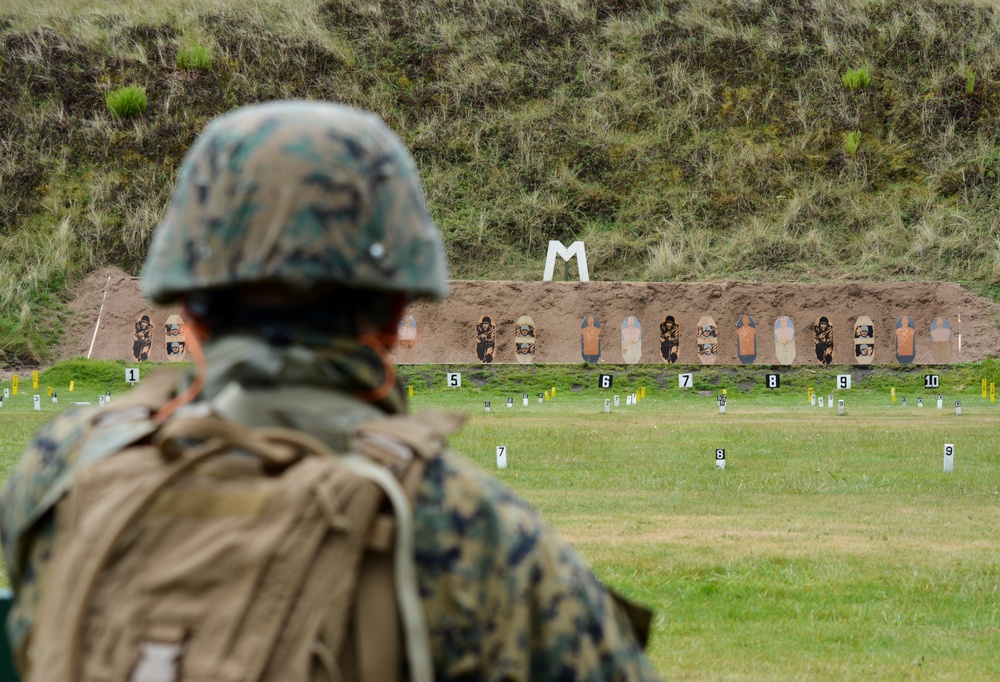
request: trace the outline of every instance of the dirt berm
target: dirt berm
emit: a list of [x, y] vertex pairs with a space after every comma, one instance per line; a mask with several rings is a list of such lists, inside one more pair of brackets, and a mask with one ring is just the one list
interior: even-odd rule
[[[751, 315], [757, 326], [757, 364], [777, 364], [773, 328], [777, 316], [788, 315], [796, 328], [794, 364], [817, 364], [813, 326], [822, 315], [833, 325], [834, 364], [854, 364], [854, 323], [862, 315], [873, 320], [875, 340], [874, 364], [896, 364], [895, 325], [901, 316], [910, 316], [916, 325], [916, 364], [932, 364], [930, 326], [935, 317], [947, 318], [953, 331], [951, 362], [970, 362], [1000, 355], [1000, 306], [953, 284], [933, 282], [773, 284], [739, 283], [698, 283], [453, 281], [449, 298], [441, 304], [417, 303], [409, 309], [417, 324], [417, 339], [412, 348], [397, 348], [393, 357], [400, 363], [476, 363], [476, 325], [485, 314], [497, 325], [495, 362], [514, 362], [515, 321], [525, 314], [533, 319], [536, 336], [535, 363], [581, 363], [581, 321], [592, 314], [602, 326], [602, 363], [622, 364], [621, 325], [626, 316], [635, 315], [642, 326], [641, 363], [662, 363], [658, 329], [665, 316], [673, 315], [679, 327], [678, 364], [698, 364], [696, 328], [701, 317], [712, 316], [718, 329], [718, 364], [738, 364], [736, 325], [742, 315]], [[139, 294], [138, 279], [110, 267], [87, 275], [71, 304], [72, 314], [60, 352], [60, 358], [87, 356], [102, 359], [133, 360], [136, 319], [146, 313], [153, 324], [149, 360], [166, 361], [166, 319], [180, 309], [151, 307]]]

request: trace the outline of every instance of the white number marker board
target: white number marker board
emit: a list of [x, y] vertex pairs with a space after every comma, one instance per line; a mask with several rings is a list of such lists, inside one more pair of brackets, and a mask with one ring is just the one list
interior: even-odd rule
[[772, 389], [776, 389], [780, 388], [780, 374], [767, 374], [765, 377], [765, 381], [767, 388]]
[[945, 473], [953, 473], [954, 455], [954, 444], [944, 444], [944, 452], [943, 465]]
[[140, 370], [137, 368], [125, 368], [125, 381], [133, 385], [139, 381], [140, 377]]
[[939, 388], [940, 382], [939, 375], [933, 374], [929, 374], [924, 376], [924, 385], [925, 389]]
[[461, 388], [461, 373], [447, 373], [447, 386], [451, 388]]
[[507, 451], [506, 446], [496, 446], [497, 467], [504, 470], [507, 466], [507, 460], [506, 455]]
[[725, 450], [720, 448], [715, 450], [715, 463], [716, 467], [721, 469], [725, 469], [726, 463]]
[[692, 387], [693, 383], [692, 379], [693, 375], [690, 373], [683, 373], [678, 375], [679, 387], [683, 389], [687, 389]]
[[840, 390], [847, 390], [851, 389], [852, 381], [852, 374], [838, 374], [837, 377], [837, 388]]
[[40, 396], [36, 394], [33, 398], [34, 406], [34, 411], [39, 411], [41, 410], [40, 403]]
[[613, 382], [613, 375], [607, 374], [599, 374], [599, 388], [603, 390], [607, 390], [612, 388]]

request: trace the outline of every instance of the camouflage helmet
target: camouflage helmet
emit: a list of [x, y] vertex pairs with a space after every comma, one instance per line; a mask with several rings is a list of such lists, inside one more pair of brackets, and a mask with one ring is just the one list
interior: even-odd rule
[[214, 120], [193, 145], [181, 167], [167, 214], [155, 232], [143, 271], [142, 292], [156, 303], [170, 303], [189, 292], [257, 283], [279, 283], [302, 291], [324, 283], [374, 291], [401, 292], [439, 300], [447, 294], [447, 273], [441, 237], [427, 212], [415, 164], [396, 135], [375, 115], [341, 105], [303, 101], [283, 101], [244, 107]]

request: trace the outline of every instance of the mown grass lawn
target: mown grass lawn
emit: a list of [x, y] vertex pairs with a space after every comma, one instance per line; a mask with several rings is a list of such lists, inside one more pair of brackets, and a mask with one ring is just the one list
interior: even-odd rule
[[[1000, 451], [996, 446], [1000, 406], [981, 399], [974, 378], [984, 366], [942, 371], [946, 409], [936, 410], [937, 391], [922, 391], [910, 378], [898, 377], [909, 404], [892, 403], [885, 387], [835, 392], [831, 377], [783, 373], [779, 392], [730, 390], [726, 414], [721, 416], [714, 395], [727, 385], [685, 392], [669, 382], [646, 381], [649, 396], [634, 407], [625, 407], [625, 387], [635, 388], [647, 375], [616, 377], [622, 406], [604, 415], [603, 400], [615, 392], [567, 388], [583, 381], [580, 367], [539, 369], [534, 375], [507, 368], [478, 388], [469, 381], [458, 391], [434, 387], [444, 382], [418, 380], [411, 407], [464, 411], [470, 416], [466, 428], [452, 439], [452, 446], [519, 492], [590, 561], [602, 580], [657, 611], [650, 653], [656, 667], [671, 679], [997, 679], [1000, 675], [996, 644], [1000, 629]], [[22, 393], [0, 409], [0, 478], [5, 478], [33, 432], [71, 399], [63, 384], [77, 377], [73, 400], [93, 401], [111, 386], [116, 396], [125, 390], [122, 363], [65, 363], [42, 375], [42, 414], [33, 412], [29, 378], [22, 377]], [[801, 387], [811, 381], [821, 395], [845, 399], [847, 412], [810, 406]], [[943, 474], [943, 444], [955, 445], [955, 472]], [[405, 378], [437, 376], [435, 368], [402, 368]], [[507, 446], [508, 469], [496, 469], [495, 449]], [[45, 385], [62, 386], [58, 407], [50, 404]], [[556, 398], [538, 405], [537, 393], [556, 384]], [[715, 449], [726, 448], [726, 470], [715, 467]], [[954, 398], [962, 399], [963, 416], [955, 416]]]

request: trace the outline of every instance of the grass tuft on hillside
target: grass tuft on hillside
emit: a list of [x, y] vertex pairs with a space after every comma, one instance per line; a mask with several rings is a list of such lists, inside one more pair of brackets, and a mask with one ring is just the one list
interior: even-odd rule
[[[10, 0], [0, 11], [0, 275], [0, 363], [44, 360], [58, 335], [58, 310], [68, 285], [88, 269], [111, 263], [136, 273], [181, 158], [210, 117], [244, 104], [283, 96], [334, 100], [373, 110], [399, 132], [414, 153], [457, 278], [538, 279], [548, 239], [586, 240], [592, 276], [607, 280], [750, 280], [923, 279], [955, 281], [996, 297], [1000, 278], [1000, 220], [996, 211], [1000, 99], [1000, 9], [988, 3], [837, 0], [615, 0], [325, 0], [147, 2], [98, 0]], [[139, 118], [116, 119], [103, 104], [108, 93], [125, 85], [145, 88], [149, 106]]]

